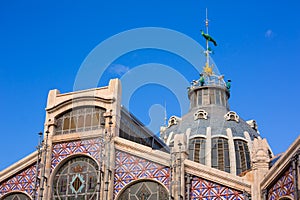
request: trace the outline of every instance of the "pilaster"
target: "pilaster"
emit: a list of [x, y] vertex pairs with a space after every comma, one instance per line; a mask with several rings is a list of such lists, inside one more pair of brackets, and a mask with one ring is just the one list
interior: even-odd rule
[[205, 160], [205, 164], [210, 167], [211, 167], [211, 127], [207, 127], [206, 132], [206, 142], [205, 153], [206, 157]]
[[228, 140], [229, 151], [230, 161], [230, 173], [236, 175], [236, 163], [235, 150], [233, 137], [232, 132], [230, 128], [229, 128], [225, 131], [227, 132]]
[[266, 194], [261, 192], [260, 184], [263, 179], [265, 175], [269, 170], [269, 164], [270, 160], [268, 152], [268, 145], [266, 139], [259, 139], [255, 138], [253, 142], [252, 161], [253, 178], [252, 193], [252, 200], [259, 200], [264, 199]]
[[186, 135], [182, 134], [176, 134], [174, 138], [174, 147], [172, 148], [171, 155], [171, 166], [172, 174], [171, 178], [172, 178], [170, 189], [171, 195], [170, 194], [170, 199], [183, 200], [185, 200], [185, 177], [184, 160], [188, 158], [187, 149], [187, 140]]

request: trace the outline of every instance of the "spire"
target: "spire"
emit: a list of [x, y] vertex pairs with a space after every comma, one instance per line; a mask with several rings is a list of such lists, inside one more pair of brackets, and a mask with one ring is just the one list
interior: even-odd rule
[[213, 46], [217, 46], [217, 44], [215, 40], [210, 36], [208, 31], [209, 29], [209, 27], [208, 12], [206, 7], [206, 18], [205, 23], [206, 29], [206, 33], [203, 32], [205, 31], [201, 31], [201, 35], [205, 38], [206, 42], [206, 50], [204, 52], [206, 57], [206, 61], [205, 65], [203, 69], [204, 75], [209, 77], [213, 75], [214, 74], [213, 69], [213, 65], [210, 65], [209, 59], [210, 61], [210, 55], [212, 52], [211, 48], [209, 46], [209, 42], [211, 42], [215, 45]]
[[201, 29], [201, 34], [205, 40], [206, 43], [204, 53], [205, 57], [206, 57], [204, 66], [203, 67], [202, 71], [198, 80], [193, 80], [190, 87], [188, 87], [188, 91], [191, 92], [195, 89], [198, 90], [200, 86], [201, 87], [212, 86], [217, 86], [226, 89], [228, 93], [230, 90], [231, 85], [231, 81], [225, 82], [224, 79], [224, 75], [221, 75], [211, 59], [211, 55], [213, 52], [210, 46], [212, 44], [217, 47], [217, 43], [209, 33], [209, 24], [210, 20], [208, 18], [208, 12], [206, 8], [206, 13], [205, 26], [206, 32], [202, 31]]

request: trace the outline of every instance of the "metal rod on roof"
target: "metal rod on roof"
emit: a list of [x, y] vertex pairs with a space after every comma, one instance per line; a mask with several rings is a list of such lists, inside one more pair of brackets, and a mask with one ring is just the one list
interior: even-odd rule
[[36, 148], [38, 151], [37, 159], [36, 164], [36, 170], [35, 179], [33, 193], [33, 200], [35, 200], [36, 199], [38, 184], [39, 167], [40, 163], [41, 150], [42, 144], [42, 137], [43, 133], [41, 132], [37, 133], [39, 134], [38, 146]]
[[40, 191], [39, 194], [40, 192], [39, 199], [42, 200], [43, 200], [44, 185], [45, 181], [47, 178], [45, 176], [45, 171], [47, 155], [48, 145], [48, 140], [49, 130], [47, 130], [46, 133], [46, 138], [44, 146], [44, 155], [42, 172], [41, 177], [40, 187]]

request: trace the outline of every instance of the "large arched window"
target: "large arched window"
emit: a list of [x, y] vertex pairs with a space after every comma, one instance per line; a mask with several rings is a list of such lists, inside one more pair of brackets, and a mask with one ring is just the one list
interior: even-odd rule
[[86, 157], [79, 157], [68, 160], [63, 166], [61, 166], [55, 175], [53, 182], [53, 189], [52, 193], [53, 199], [69, 199], [96, 200], [97, 196], [97, 192], [96, 192], [98, 176], [97, 169], [98, 171], [98, 166], [96, 162], [90, 158]]
[[206, 141], [205, 138], [193, 138], [195, 139], [191, 139], [189, 143], [189, 159], [202, 164], [205, 164], [205, 145]]
[[124, 190], [120, 195], [118, 199], [119, 200], [126, 200], [130, 199], [141, 200], [158, 200], [156, 199], [163, 200], [168, 200], [169, 198], [167, 190], [163, 187], [160, 183], [148, 180], [146, 181], [141, 181], [134, 184]]
[[230, 172], [230, 160], [229, 153], [228, 140], [224, 138], [219, 137], [217, 138], [212, 138], [212, 154], [211, 152], [212, 167], [223, 171]]
[[30, 200], [30, 197], [27, 195], [23, 193], [19, 192], [13, 192], [1, 198], [1, 200]]
[[62, 134], [66, 134], [70, 133], [87, 131], [99, 129], [103, 127], [101, 124], [104, 123], [104, 119], [103, 114], [106, 110], [103, 108], [89, 106], [87, 107], [81, 107], [75, 108], [59, 116], [56, 120], [57, 127], [56, 128], [56, 135]]
[[247, 142], [240, 140], [235, 140], [234, 143], [235, 148], [236, 164], [236, 169], [237, 175], [238, 175], [247, 170], [251, 168], [250, 159], [250, 155], [248, 147]]

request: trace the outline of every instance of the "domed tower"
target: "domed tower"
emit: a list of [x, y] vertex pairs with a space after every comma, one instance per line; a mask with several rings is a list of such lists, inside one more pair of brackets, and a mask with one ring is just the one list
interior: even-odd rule
[[257, 128], [256, 122], [253, 120], [246, 122], [234, 111], [230, 110], [229, 104], [231, 81], [224, 82], [224, 76], [217, 73], [210, 61], [211, 50], [209, 46], [211, 41], [216, 47], [216, 42], [208, 33], [208, 20], [206, 20], [206, 33], [202, 32], [203, 37], [206, 39], [206, 48], [205, 52], [206, 58], [206, 62], [201, 74], [199, 80], [193, 81], [191, 85], [188, 89], [188, 95], [190, 102], [190, 108], [187, 114], [181, 117], [174, 116], [170, 117], [166, 126], [161, 128], [161, 137], [169, 147], [173, 146], [175, 136], [179, 134], [185, 135], [188, 149], [187, 151], [189, 159], [202, 164], [233, 174], [239, 175], [247, 171], [251, 168], [251, 156], [253, 140], [260, 137]]

